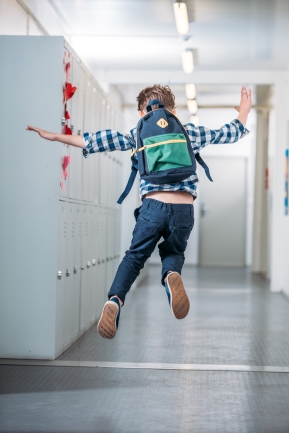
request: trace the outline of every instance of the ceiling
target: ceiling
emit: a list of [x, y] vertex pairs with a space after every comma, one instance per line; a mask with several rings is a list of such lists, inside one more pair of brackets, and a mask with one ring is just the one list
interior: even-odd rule
[[[73, 47], [99, 80], [104, 80], [107, 72], [129, 71], [127, 82], [116, 86], [124, 104], [135, 104], [135, 97], [144, 86], [155, 83], [148, 81], [146, 74], [153, 71], [165, 71], [164, 80], [168, 79], [170, 71], [182, 71], [181, 54], [184, 49], [189, 48], [194, 50], [195, 72], [212, 71], [245, 71], [285, 70], [289, 64], [289, 0], [186, 0], [189, 13], [190, 26], [189, 31], [185, 38], [179, 35], [176, 28], [173, 10], [173, 0], [48, 0], [67, 30], [67, 37]], [[203, 85], [197, 84], [197, 98], [199, 104], [227, 104], [235, 105], [239, 99], [240, 85]], [[180, 106], [186, 104], [184, 85], [174, 81], [171, 86], [176, 95], [176, 100]], [[141, 75], [138, 84], [130, 84], [130, 77], [134, 72]], [[194, 73], [188, 76], [188, 82], [193, 81]], [[160, 84], [170, 84], [166, 81]]]
[[48, 0], [65, 23], [73, 46], [94, 70], [119, 69], [151, 70], [158, 69], [182, 70], [181, 55], [184, 48], [195, 48], [195, 70], [205, 70], [268, 69], [272, 70], [287, 69], [289, 61], [289, 0], [187, 0], [191, 24], [186, 40], [177, 33], [173, 11], [173, 0]]

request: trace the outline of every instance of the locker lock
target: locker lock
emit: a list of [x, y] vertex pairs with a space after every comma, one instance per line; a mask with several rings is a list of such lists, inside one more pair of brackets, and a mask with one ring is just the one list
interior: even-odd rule
[[66, 121], [65, 117], [62, 117], [61, 122], [62, 126], [65, 126], [66, 122]]
[[90, 261], [87, 261], [87, 268], [89, 268], [91, 264]]
[[74, 266], [74, 274], [78, 273], [77, 272], [77, 266]]
[[70, 272], [69, 269], [66, 269], [66, 276], [70, 276]]
[[60, 271], [58, 271], [58, 275], [57, 273], [58, 277], [59, 281], [62, 277], [62, 272]]
[[96, 260], [94, 259], [92, 259], [92, 265], [95, 266], [96, 264]]
[[81, 270], [84, 270], [85, 268], [83, 264], [81, 267]]

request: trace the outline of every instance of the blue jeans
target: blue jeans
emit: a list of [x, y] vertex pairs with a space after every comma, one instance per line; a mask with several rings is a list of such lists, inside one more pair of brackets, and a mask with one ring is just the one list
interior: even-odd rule
[[158, 246], [162, 264], [162, 275], [161, 282], [164, 286], [164, 280], [168, 271], [175, 271], [181, 274], [181, 272], [185, 259], [184, 254], [190, 234], [194, 224], [194, 209], [193, 205], [187, 204], [168, 204], [152, 199], [144, 199], [142, 206], [134, 212], [137, 221], [134, 230], [131, 245], [119, 266], [114, 280], [108, 295], [109, 299], [112, 295], [117, 295], [124, 303], [126, 295], [143, 267], [146, 261], [151, 255], [161, 237], [165, 239]]

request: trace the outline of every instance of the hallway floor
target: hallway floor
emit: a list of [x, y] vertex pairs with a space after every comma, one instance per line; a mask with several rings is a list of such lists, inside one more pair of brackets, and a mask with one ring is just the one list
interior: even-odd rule
[[[150, 266], [148, 280], [129, 295], [121, 314], [119, 331], [113, 341], [103, 340], [98, 334], [95, 326], [57, 360], [64, 366], [23, 365], [0, 365], [0, 432], [90, 433], [184, 433], [244, 433], [289, 433], [289, 302], [282, 294], [270, 294], [267, 282], [243, 269], [220, 269], [185, 267], [183, 276], [191, 304], [190, 314], [182, 321], [177, 321], [171, 314], [164, 289], [160, 284], [160, 269], [156, 266]], [[262, 371], [262, 366], [283, 368], [287, 373]], [[89, 368], [96, 361], [109, 368]], [[79, 361], [79, 366], [68, 366], [70, 361]]]

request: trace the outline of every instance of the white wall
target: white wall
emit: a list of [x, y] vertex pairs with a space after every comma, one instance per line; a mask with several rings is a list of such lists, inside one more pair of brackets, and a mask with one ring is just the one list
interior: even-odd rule
[[0, 0], [0, 34], [7, 35], [43, 35], [44, 33], [35, 20], [20, 6], [16, 0]]

